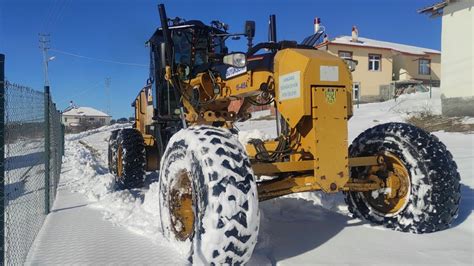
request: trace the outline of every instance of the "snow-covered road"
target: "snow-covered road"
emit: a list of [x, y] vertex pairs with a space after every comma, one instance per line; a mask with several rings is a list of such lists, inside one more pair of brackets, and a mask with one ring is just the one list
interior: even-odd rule
[[[89, 194], [95, 184], [97, 190], [106, 193], [111, 176], [107, 172], [102, 156], [98, 158], [93, 157], [90, 151], [78, 141], [88, 141], [100, 150], [100, 155], [104, 155], [104, 147], [102, 143], [112, 128], [107, 129], [93, 135], [85, 134], [66, 143], [66, 156], [62, 171], [62, 177], [58, 189], [57, 197], [51, 212], [48, 216], [42, 229], [39, 233], [26, 261], [25, 265], [69, 265], [73, 264], [88, 265], [146, 265], [152, 262], [159, 262], [163, 264], [184, 264], [186, 261], [176, 255], [176, 251], [164, 242], [158, 243], [149, 238], [134, 233], [122, 226], [117, 226], [106, 219], [95, 194]], [[140, 192], [138, 190], [136, 196], [139, 197]], [[86, 181], [90, 186], [84, 186]], [[86, 178], [91, 177], [94, 181]]]
[[[263, 202], [260, 206], [262, 214], [259, 238], [250, 265], [274, 264], [285, 265], [316, 264], [437, 264], [448, 265], [457, 264], [474, 265], [474, 219], [472, 214], [474, 203], [474, 134], [435, 132], [437, 136], [447, 145], [458, 165], [462, 181], [462, 199], [459, 216], [451, 229], [435, 233], [418, 235], [384, 229], [350, 217], [340, 195], [324, 195], [320, 193], [302, 193]], [[59, 192], [54, 207], [29, 254], [27, 264], [186, 264], [182, 254], [161, 236], [157, 211], [157, 173], [151, 173], [147, 176], [149, 187], [140, 190], [112, 192], [113, 178], [107, 171], [107, 139], [111, 129], [107, 128], [95, 132], [70, 137], [66, 144], [66, 155]], [[426, 94], [404, 96], [397, 101], [361, 105], [350, 122], [350, 140], [354, 139], [363, 130], [376, 124], [391, 121], [401, 121], [409, 112], [428, 109], [435, 113], [439, 112], [439, 98], [430, 100]], [[263, 120], [247, 122], [238, 126], [247, 135], [274, 135], [274, 122]], [[94, 148], [94, 152], [83, 144]]]

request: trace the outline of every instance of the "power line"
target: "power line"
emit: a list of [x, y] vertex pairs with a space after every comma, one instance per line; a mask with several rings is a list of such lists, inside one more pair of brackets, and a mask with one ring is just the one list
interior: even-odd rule
[[[91, 82], [87, 85], [81, 87], [88, 87], [85, 89], [80, 90], [78, 89], [68, 89], [71, 91], [76, 91], [77, 93], [67, 96], [72, 99], [73, 99], [77, 98], [92, 90], [100, 88], [102, 85], [103, 80], [98, 80], [100, 81]], [[112, 71], [114, 72], [109, 73], [109, 77], [112, 76], [113, 76], [119, 72], [119, 70]], [[69, 99], [67, 100], [63, 100], [59, 102], [61, 103], [66, 103], [70, 101]]]
[[71, 0], [61, 0], [61, 4], [60, 2], [59, 7], [56, 17], [53, 17], [53, 19], [51, 22], [50, 26], [52, 27], [61, 22], [64, 16], [64, 11], [67, 10], [68, 5], [69, 5]]
[[51, 1], [51, 5], [49, 7], [48, 12], [46, 16], [43, 21], [43, 30], [44, 32], [48, 32], [52, 26], [53, 26], [58, 23], [63, 16], [64, 11], [68, 5], [70, 1], [71, 0], [53, 0], [55, 1]]
[[50, 23], [56, 10], [57, 5], [58, 7], [59, 0], [53, 0], [55, 1], [51, 1], [51, 5], [49, 6], [47, 14], [43, 21], [43, 32], [48, 32]]
[[[84, 89], [75, 94], [69, 96], [69, 98], [74, 99], [72, 98], [77, 98], [77, 97], [82, 95], [94, 89], [97, 89], [102, 84], [102, 80], [96, 82], [92, 85], [86, 86], [89, 88], [85, 89]], [[64, 100], [60, 103], [65, 103], [71, 100], [69, 100], [68, 98], [68, 100]]]
[[54, 25], [61, 22], [62, 18], [63, 18], [64, 12], [69, 4], [69, 0], [64, 0], [60, 3], [62, 3], [62, 5], [60, 5], [58, 13], [55, 20], [53, 20], [52, 25]]
[[109, 63], [124, 65], [142, 67], [148, 67], [148, 65], [143, 64], [139, 64], [126, 62], [122, 62], [113, 60], [103, 59], [86, 56], [81, 55], [64, 51], [55, 49], [50, 49], [50, 50], [55, 52], [58, 53], [75, 57], [80, 58], [97, 61]]

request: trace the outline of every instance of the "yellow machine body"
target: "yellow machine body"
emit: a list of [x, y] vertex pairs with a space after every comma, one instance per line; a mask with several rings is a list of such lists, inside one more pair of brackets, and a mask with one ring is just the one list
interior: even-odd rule
[[275, 59], [275, 79], [276, 83], [275, 100], [277, 108], [290, 127], [298, 132], [301, 136], [300, 143], [295, 154], [290, 157], [293, 162], [308, 160], [313, 160], [312, 168], [315, 182], [326, 192], [332, 192], [339, 191], [349, 179], [348, 156], [348, 120], [352, 113], [351, 95], [352, 84], [351, 75], [344, 61], [321, 51], [304, 49], [286, 49], [277, 53]]
[[[365, 191], [379, 188], [378, 183], [357, 183], [351, 182], [349, 167], [377, 165], [377, 157], [348, 158], [348, 121], [352, 115], [352, 78], [350, 70], [344, 60], [320, 50], [289, 48], [278, 51], [274, 56], [273, 71], [265, 70], [247, 70], [233, 77], [226, 79], [219, 77], [213, 79], [208, 72], [198, 73], [193, 79], [182, 82], [183, 93], [182, 100], [185, 112], [184, 117], [189, 125], [205, 124], [214, 125], [218, 123], [223, 127], [232, 128], [234, 122], [250, 117], [246, 110], [252, 105], [247, 102], [248, 98], [254, 99], [263, 93], [262, 88], [273, 98], [274, 105], [288, 126], [286, 155], [277, 161], [265, 162], [258, 158], [259, 153], [255, 145], [247, 144], [246, 149], [253, 165], [254, 173], [258, 176], [273, 176], [271, 180], [258, 182], [259, 198], [263, 200], [298, 192], [320, 190], [329, 193], [351, 190]], [[159, 158], [152, 135], [147, 134], [146, 126], [151, 124], [152, 114], [150, 88], [144, 87], [134, 102], [136, 123], [136, 128], [143, 133], [147, 149], [147, 170], [155, 170], [159, 168]], [[265, 152], [274, 153], [279, 145], [279, 140], [269, 140], [262, 143]], [[199, 102], [209, 102], [198, 107], [190, 101], [194, 89], [199, 91]], [[233, 100], [244, 100], [238, 111], [231, 111], [229, 107]], [[168, 67], [165, 77], [172, 84]], [[212, 84], [218, 84], [220, 89], [217, 94]], [[248, 61], [262, 59], [258, 55]]]
[[148, 132], [147, 127], [152, 126], [153, 116], [153, 106], [152, 85], [147, 85], [142, 89], [141, 89], [138, 95], [132, 104], [132, 107], [134, 107], [135, 113], [134, 119], [135, 123], [134, 127], [141, 132], [144, 140], [146, 157], [146, 164], [145, 166], [147, 171], [153, 171], [159, 169], [159, 163], [160, 159], [158, 151], [156, 147], [156, 141], [154, 137]]

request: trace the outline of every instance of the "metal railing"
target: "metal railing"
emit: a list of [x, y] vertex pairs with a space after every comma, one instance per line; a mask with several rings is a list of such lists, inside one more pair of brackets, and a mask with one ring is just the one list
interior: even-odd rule
[[42, 93], [28, 87], [6, 81], [4, 77], [4, 56], [0, 54], [0, 115], [1, 119], [0, 136], [1, 147], [0, 156], [0, 184], [1, 226], [1, 253], [0, 264], [9, 265], [22, 265], [37, 234], [41, 228], [54, 200], [61, 170], [61, 165], [63, 152], [64, 132], [60, 118], [60, 112], [56, 110], [47, 86]]

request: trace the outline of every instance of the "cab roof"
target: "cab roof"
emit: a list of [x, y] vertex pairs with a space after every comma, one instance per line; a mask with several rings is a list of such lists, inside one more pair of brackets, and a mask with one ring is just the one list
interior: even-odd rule
[[[201, 21], [197, 20], [192, 20], [188, 21], [185, 21], [176, 25], [170, 26], [169, 27], [170, 30], [181, 29], [183, 29], [197, 27], [202, 29], [206, 29], [213, 32], [213, 33], [220, 34], [225, 34], [226, 32], [216, 28], [210, 26], [205, 24]], [[162, 28], [157, 28], [152, 36], [149, 40], [150, 43], [156, 44], [160, 42], [163, 37], [162, 36]]]

